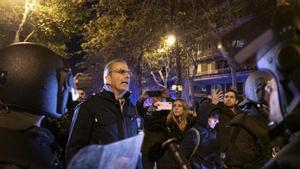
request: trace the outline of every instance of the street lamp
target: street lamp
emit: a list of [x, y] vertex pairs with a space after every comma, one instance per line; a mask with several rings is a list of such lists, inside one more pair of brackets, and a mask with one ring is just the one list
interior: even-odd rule
[[223, 49], [223, 45], [220, 43], [218, 43], [217, 47], [220, 51], [221, 50]]
[[167, 45], [169, 46], [173, 46], [174, 45], [176, 41], [176, 37], [175, 36], [171, 34], [172, 35], [168, 35], [166, 41]]
[[174, 45], [175, 52], [173, 49], [173, 51], [175, 55], [177, 70], [177, 76], [176, 89], [175, 87], [176, 91], [176, 98], [181, 98], [182, 88], [181, 66], [181, 62], [179, 52], [178, 46], [177, 44], [175, 35], [171, 34], [167, 36], [166, 43], [169, 47], [173, 47]]
[[25, 13], [27, 13], [34, 10], [34, 9], [36, 5], [36, 0], [26, 0], [25, 3]]

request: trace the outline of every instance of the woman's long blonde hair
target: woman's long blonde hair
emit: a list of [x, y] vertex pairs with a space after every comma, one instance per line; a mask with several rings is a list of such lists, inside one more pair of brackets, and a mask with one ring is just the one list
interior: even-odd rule
[[181, 131], [184, 131], [186, 129], [188, 122], [187, 123], [187, 118], [189, 113], [189, 109], [188, 109], [186, 101], [183, 99], [177, 99], [172, 103], [176, 103], [174, 102], [178, 101], [182, 104], [183, 110], [183, 114], [181, 116], [177, 117], [174, 116], [174, 114], [173, 110], [168, 114], [167, 119], [167, 123], [174, 122], [175, 122]]

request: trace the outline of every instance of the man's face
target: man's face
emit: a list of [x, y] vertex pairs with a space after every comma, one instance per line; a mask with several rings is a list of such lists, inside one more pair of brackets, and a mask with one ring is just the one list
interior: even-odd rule
[[78, 92], [79, 96], [77, 100], [78, 101], [84, 101], [85, 99], [85, 92], [83, 90], [79, 89]]
[[282, 121], [283, 119], [281, 112], [279, 98], [277, 85], [275, 79], [273, 78], [272, 80], [268, 81], [267, 86], [266, 84], [265, 90], [269, 95], [269, 106], [270, 110], [269, 117], [270, 121], [273, 121], [278, 123]]
[[238, 101], [233, 92], [226, 92], [224, 96], [224, 105], [231, 108], [237, 105]]
[[129, 90], [130, 79], [130, 75], [131, 73], [129, 69], [127, 64], [122, 62], [117, 62], [113, 64], [111, 70], [106, 77], [107, 82], [110, 86], [114, 93], [114, 94], [119, 95], [123, 93], [124, 92]]

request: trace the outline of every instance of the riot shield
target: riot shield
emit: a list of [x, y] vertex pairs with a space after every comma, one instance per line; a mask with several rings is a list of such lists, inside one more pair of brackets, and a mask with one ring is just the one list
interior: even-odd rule
[[144, 134], [139, 134], [139, 135], [107, 145], [91, 145], [84, 148], [79, 151], [72, 159], [67, 169], [135, 169], [139, 156]]

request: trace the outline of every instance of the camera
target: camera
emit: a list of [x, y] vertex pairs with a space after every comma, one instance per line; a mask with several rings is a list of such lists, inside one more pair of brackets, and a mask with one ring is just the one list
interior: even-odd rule
[[215, 85], [215, 90], [218, 91], [223, 91], [222, 85]]
[[157, 102], [156, 105], [158, 111], [163, 110], [172, 110], [172, 102]]

